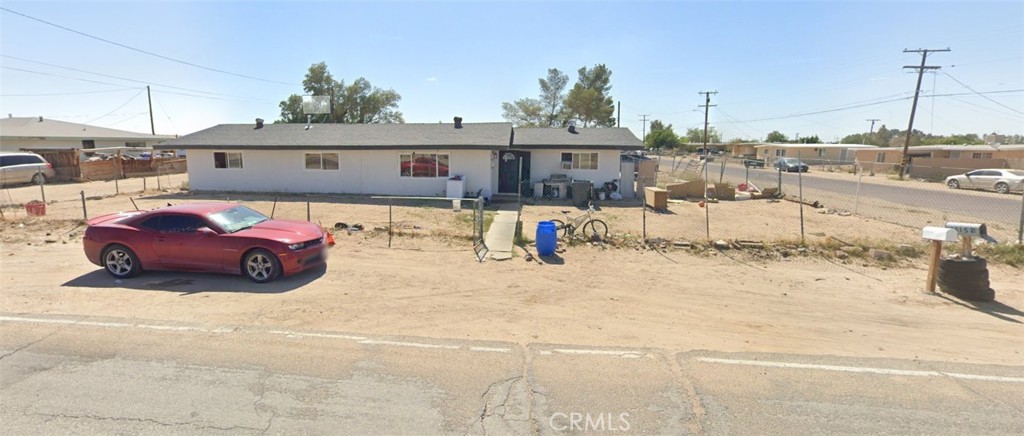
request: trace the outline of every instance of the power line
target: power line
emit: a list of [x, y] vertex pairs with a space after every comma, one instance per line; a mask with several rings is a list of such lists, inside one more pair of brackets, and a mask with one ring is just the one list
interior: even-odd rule
[[[35, 74], [55, 77], [80, 81], [92, 83], [100, 84], [124, 88], [124, 84], [117, 84], [113, 83], [80, 78], [49, 73], [25, 69], [7, 66], [5, 65], [0, 65], [0, 68], [5, 69], [24, 72]], [[137, 87], [132, 89], [138, 89]]]
[[0, 97], [33, 97], [56, 96], [78, 95], [91, 94], [108, 93], [121, 92], [129, 90], [136, 90], [140, 88], [128, 87], [115, 90], [93, 91], [72, 92], [56, 93], [16, 94], [0, 94]]
[[299, 84], [266, 79], [209, 67], [173, 58], [148, 51], [92, 35], [35, 17], [31, 16], [0, 6], [1, 10], [32, 20], [70, 32], [96, 40], [130, 50], [170, 61], [210, 71], [234, 76], [264, 82], [292, 86], [299, 86]]
[[82, 124], [91, 124], [91, 123], [108, 116], [119, 110], [128, 104], [136, 98], [141, 94], [143, 90], [141, 90], [131, 98], [116, 108], [112, 110], [106, 114], [97, 118], [90, 120]]
[[19, 57], [8, 55], [0, 55], [3, 57], [41, 65], [78, 72], [127, 81], [141, 84], [157, 86], [191, 92], [247, 99], [247, 97], [238, 96], [227, 94], [168, 85], [149, 81], [145, 81], [124, 77], [101, 73], [75, 68], [48, 63]]
[[960, 81], [946, 72], [943, 72], [943, 74], [950, 78], [965, 88], [978, 95], [990, 101], [991, 102], [1010, 110], [1019, 114], [1024, 115], [1024, 113], [1018, 110], [1006, 105], [976, 91], [974, 89]]

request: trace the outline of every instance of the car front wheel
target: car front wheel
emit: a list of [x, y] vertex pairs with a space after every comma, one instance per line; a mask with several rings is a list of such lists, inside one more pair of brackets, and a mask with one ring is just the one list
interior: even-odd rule
[[952, 189], [959, 189], [960, 186], [958, 181], [954, 179], [947, 181], [947, 186]]
[[133, 251], [124, 245], [115, 244], [106, 248], [103, 252], [102, 256], [104, 269], [111, 275], [119, 279], [129, 278], [138, 274], [141, 270], [141, 266], [137, 256]]
[[251, 280], [257, 283], [266, 283], [275, 280], [281, 275], [282, 271], [281, 263], [275, 255], [263, 249], [256, 249], [247, 253], [242, 262], [242, 272]]

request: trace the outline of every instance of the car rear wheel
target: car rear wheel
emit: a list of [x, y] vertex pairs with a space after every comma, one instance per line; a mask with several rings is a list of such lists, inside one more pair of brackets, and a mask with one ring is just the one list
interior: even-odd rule
[[31, 183], [36, 185], [45, 184], [46, 182], [46, 177], [43, 173], [38, 173], [32, 176]]
[[247, 253], [242, 262], [242, 272], [251, 280], [257, 283], [266, 283], [275, 280], [281, 275], [282, 271], [281, 264], [277, 257], [268, 251], [263, 249], [256, 249]]
[[102, 256], [104, 269], [111, 275], [119, 279], [129, 278], [138, 274], [141, 270], [141, 265], [136, 254], [126, 246], [118, 244], [114, 244], [106, 248], [103, 252]]
[[959, 189], [960, 185], [958, 181], [954, 179], [947, 181], [947, 186], [952, 189]]
[[1006, 194], [1010, 192], [1009, 185], [1006, 183], [1002, 182], [995, 184], [995, 191], [1001, 194]]

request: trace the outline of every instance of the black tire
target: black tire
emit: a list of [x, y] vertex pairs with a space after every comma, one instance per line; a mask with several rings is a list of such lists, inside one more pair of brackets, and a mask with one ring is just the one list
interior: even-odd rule
[[275, 255], [268, 251], [263, 249], [255, 249], [246, 253], [241, 262], [241, 273], [256, 283], [266, 283], [274, 280], [281, 276], [282, 272], [282, 267], [280, 261]]
[[987, 260], [981, 257], [975, 257], [969, 260], [963, 259], [941, 259], [938, 266], [939, 275], [945, 271], [948, 272], [970, 272], [987, 270]]
[[120, 244], [112, 244], [104, 249], [101, 255], [101, 261], [104, 268], [109, 274], [118, 279], [124, 279], [136, 276], [142, 271], [141, 263], [135, 253], [129, 248]]
[[599, 238], [602, 239], [606, 238], [608, 234], [608, 226], [602, 220], [597, 219], [586, 222], [583, 226], [583, 234], [589, 239]]
[[556, 219], [551, 220], [551, 222], [555, 223], [556, 227], [556, 236], [560, 239], [565, 237], [568, 233], [568, 229], [566, 225], [563, 221]]
[[37, 173], [31, 178], [31, 183], [36, 185], [45, 184], [47, 180], [45, 175], [41, 173]]
[[1001, 194], [1007, 194], [1011, 191], [1010, 190], [1008, 183], [1000, 182], [995, 185], [995, 191]]
[[952, 189], [959, 189], [960, 185], [958, 181], [954, 179], [952, 179], [947, 182], [947, 186]]

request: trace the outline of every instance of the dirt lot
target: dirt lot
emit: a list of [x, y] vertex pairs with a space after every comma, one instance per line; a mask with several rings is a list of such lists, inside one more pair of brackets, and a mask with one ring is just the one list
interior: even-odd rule
[[384, 248], [368, 234], [339, 237], [326, 271], [313, 271], [261, 287], [239, 277], [178, 273], [150, 273], [118, 283], [84, 258], [80, 246], [80, 230], [73, 221], [5, 222], [0, 245], [0, 312], [26, 314], [65, 314], [177, 321], [213, 325], [252, 325], [379, 334], [615, 346], [649, 346], [680, 350], [704, 349], [905, 358], [1008, 364], [1024, 364], [1024, 272], [996, 265], [990, 271], [998, 302], [978, 305], [920, 291], [925, 273], [918, 267], [857, 272], [829, 262], [807, 258], [795, 261], [750, 262], [721, 255], [695, 256], [681, 251], [673, 252], [576, 246], [547, 263], [529, 262], [520, 256], [508, 261], [477, 263], [466, 241], [431, 237], [401, 237], [395, 249]]

